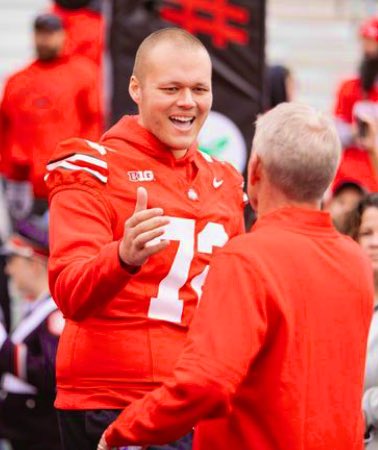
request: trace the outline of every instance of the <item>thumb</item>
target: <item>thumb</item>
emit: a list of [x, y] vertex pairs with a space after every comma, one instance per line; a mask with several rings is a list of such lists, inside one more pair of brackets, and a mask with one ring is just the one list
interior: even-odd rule
[[138, 187], [137, 190], [137, 197], [135, 207], [135, 211], [133, 212], [139, 212], [147, 209], [148, 195], [147, 190], [143, 187]]

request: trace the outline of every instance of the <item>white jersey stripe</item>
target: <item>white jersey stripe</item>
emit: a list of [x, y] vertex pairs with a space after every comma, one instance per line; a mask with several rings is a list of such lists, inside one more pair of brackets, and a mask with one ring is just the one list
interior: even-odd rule
[[89, 168], [87, 167], [76, 165], [65, 160], [61, 160], [47, 165], [47, 170], [51, 171], [59, 167], [74, 171], [78, 171], [81, 170], [90, 173], [104, 183], [107, 183], [108, 178], [97, 171]]
[[10, 337], [12, 342], [16, 344], [22, 343], [25, 338], [35, 329], [40, 325], [45, 318], [52, 312], [58, 308], [52, 298], [47, 299], [42, 305], [35, 309], [29, 316], [22, 320], [13, 332]]

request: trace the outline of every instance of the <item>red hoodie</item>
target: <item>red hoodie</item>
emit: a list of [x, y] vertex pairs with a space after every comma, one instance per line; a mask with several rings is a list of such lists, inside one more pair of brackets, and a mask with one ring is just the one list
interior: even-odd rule
[[[370, 191], [374, 192], [378, 190], [378, 176], [367, 151], [354, 145], [344, 149], [342, 156], [341, 162], [334, 180], [333, 186], [335, 186], [343, 180], [348, 179], [354, 179]], [[369, 93], [365, 95], [362, 89], [360, 78], [353, 78], [343, 82], [340, 86], [337, 95], [336, 103], [334, 111], [336, 118], [350, 125], [355, 121], [353, 114], [354, 108], [356, 104], [362, 101], [368, 101], [373, 105], [378, 103], [378, 91], [377, 86], [374, 86]]]
[[6, 84], [0, 108], [0, 140], [1, 170], [7, 178], [17, 180], [31, 180], [36, 197], [47, 198], [46, 186], [43, 179], [46, 164], [60, 141], [76, 136], [91, 139], [98, 139], [102, 130], [102, 110], [97, 83], [98, 77], [97, 69], [93, 63], [82, 58], [61, 57], [49, 62], [44, 62], [37, 60], [10, 78]]
[[[242, 178], [229, 164], [216, 161], [198, 151], [194, 144], [183, 159], [176, 160], [163, 144], [137, 123], [137, 117], [125, 117], [105, 134], [99, 145], [83, 140], [74, 139], [61, 144], [48, 166], [49, 174], [47, 182], [50, 193], [50, 286], [53, 297], [67, 320], [60, 342], [57, 357], [57, 379], [58, 391], [56, 406], [61, 409], [121, 408], [171, 377], [173, 366], [181, 349], [199, 297], [213, 248], [223, 245], [229, 238], [243, 231]], [[125, 220], [133, 214], [138, 186], [147, 188], [149, 207], [162, 207], [166, 215], [171, 217], [166, 236], [171, 242], [168, 248], [148, 260], [137, 274], [132, 276], [121, 267], [118, 258], [118, 245], [123, 233]]]

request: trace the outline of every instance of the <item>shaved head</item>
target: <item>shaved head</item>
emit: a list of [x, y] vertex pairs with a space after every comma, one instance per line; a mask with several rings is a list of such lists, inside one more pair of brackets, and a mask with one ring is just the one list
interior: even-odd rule
[[206, 48], [200, 40], [185, 30], [180, 28], [167, 28], [156, 31], [143, 40], [138, 49], [135, 58], [133, 70], [133, 75], [141, 81], [143, 80], [145, 73], [145, 69], [150, 55], [154, 48], [161, 44], [168, 44], [176, 47], [185, 48], [189, 50], [202, 50], [210, 57]]

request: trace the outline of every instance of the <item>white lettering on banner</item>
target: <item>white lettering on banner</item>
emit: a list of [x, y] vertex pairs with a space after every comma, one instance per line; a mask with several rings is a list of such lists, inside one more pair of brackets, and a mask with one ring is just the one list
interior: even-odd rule
[[[148, 315], [149, 318], [163, 320], [175, 323], [180, 323], [182, 318], [183, 306], [183, 300], [179, 298], [179, 291], [184, 286], [188, 279], [191, 265], [195, 252], [195, 221], [191, 219], [172, 217], [168, 217], [170, 222], [165, 228], [165, 233], [160, 239], [174, 240], [179, 242], [178, 249], [171, 267], [167, 275], [160, 283], [158, 289], [157, 296], [151, 299]], [[197, 251], [204, 253], [211, 254], [214, 246], [223, 246], [229, 238], [225, 230], [223, 225], [215, 223], [209, 222], [205, 227], [198, 235]], [[196, 276], [192, 281], [191, 285], [199, 299], [202, 292], [202, 286], [205, 280], [209, 266], [206, 265], [201, 273]]]

